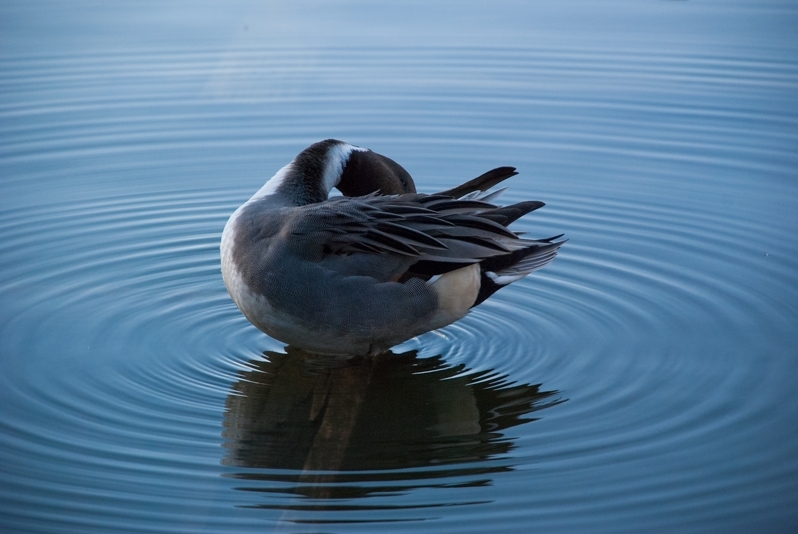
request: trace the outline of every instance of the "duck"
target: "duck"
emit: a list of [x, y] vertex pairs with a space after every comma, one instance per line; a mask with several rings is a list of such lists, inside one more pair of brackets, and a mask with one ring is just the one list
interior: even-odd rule
[[[418, 193], [412, 176], [400, 165], [384, 155], [335, 139], [327, 139], [306, 147], [231, 215], [223, 230], [220, 247], [222, 278], [231, 298], [246, 318], [257, 328], [277, 340], [310, 353], [359, 356], [380, 354], [407, 340], [456, 322], [494, 293], [551, 262], [564, 242], [561, 235], [534, 240], [507, 228], [513, 221], [545, 205], [539, 201], [524, 201], [504, 206], [493, 202], [503, 190], [491, 191], [493, 187], [517, 173], [514, 167], [498, 167], [456, 187], [431, 194]], [[329, 196], [334, 187], [342, 194]]]

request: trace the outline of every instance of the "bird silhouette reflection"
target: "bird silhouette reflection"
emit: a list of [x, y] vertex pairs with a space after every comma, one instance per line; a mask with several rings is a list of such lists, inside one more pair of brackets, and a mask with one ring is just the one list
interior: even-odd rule
[[[223, 464], [252, 469], [231, 476], [242, 479], [279, 482], [279, 487], [240, 488], [255, 491], [298, 493], [318, 498], [362, 495], [394, 489], [372, 484], [380, 480], [415, 480], [428, 487], [431, 479], [454, 476], [479, 477], [466, 484], [486, 483], [486, 474], [511, 468], [505, 463], [479, 462], [505, 454], [514, 446], [501, 431], [536, 419], [529, 414], [561, 402], [557, 391], [542, 391], [540, 385], [516, 384], [494, 371], [471, 372], [463, 365], [448, 365], [441, 356], [418, 358], [416, 351], [350, 359], [316, 356], [288, 347], [287, 353], [265, 352], [266, 359], [249, 361], [250, 370], [242, 371], [227, 398], [223, 435], [227, 451]], [[290, 491], [285, 482], [297, 484]]]

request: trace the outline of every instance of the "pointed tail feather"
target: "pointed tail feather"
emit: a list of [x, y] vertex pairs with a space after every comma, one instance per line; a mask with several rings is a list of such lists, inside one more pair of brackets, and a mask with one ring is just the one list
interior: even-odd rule
[[541, 268], [551, 262], [555, 257], [560, 246], [564, 244], [566, 240], [554, 242], [559, 236], [541, 240], [531, 246], [514, 252], [510, 254], [488, 258], [480, 262], [481, 274], [481, 285], [474, 306], [478, 305], [498, 290], [524, 277], [533, 271]]
[[458, 186], [435, 194], [458, 198], [475, 191], [486, 191], [501, 182], [517, 174], [515, 167], [499, 167], [486, 172], [478, 177]]

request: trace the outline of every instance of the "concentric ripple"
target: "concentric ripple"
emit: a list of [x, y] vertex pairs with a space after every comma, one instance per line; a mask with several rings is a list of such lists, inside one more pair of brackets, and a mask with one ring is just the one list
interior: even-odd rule
[[[0, 507], [2, 532], [375, 532], [792, 531], [798, 526], [798, 411], [793, 378], [798, 375], [798, 155], [798, 67], [791, 46], [773, 37], [744, 46], [715, 34], [664, 48], [653, 37], [628, 47], [604, 35], [537, 46], [524, 27], [484, 47], [469, 40], [466, 47], [445, 47], [420, 39], [414, 47], [366, 46], [324, 42], [314, 33], [303, 46], [257, 40], [257, 26], [246, 22], [249, 34], [196, 46], [84, 48], [22, 53], [7, 47], [0, 58]], [[565, 233], [568, 241], [552, 265], [501, 291], [458, 323], [409, 341], [377, 359], [318, 358], [287, 347], [252, 328], [228, 298], [220, 276], [218, 243], [227, 216], [300, 148], [330, 136], [373, 148], [406, 165], [423, 191], [443, 190], [499, 164], [519, 167], [500, 201], [543, 200], [548, 205], [517, 222], [515, 229], [536, 237]], [[648, 7], [680, 27], [692, 16], [715, 24], [708, 7], [671, 2]], [[772, 16], [737, 7], [739, 18]]]
[[[480, 487], [490, 483], [491, 475], [512, 468], [500, 458], [515, 447], [501, 431], [534, 419], [526, 414], [560, 403], [559, 393], [528, 384], [519, 384], [496, 372], [471, 372], [464, 364], [451, 366], [439, 356], [418, 358], [414, 351], [352, 362], [310, 358], [300, 353], [256, 352], [280, 344], [263, 336], [244, 320], [227, 297], [219, 276], [218, 231], [233, 208], [230, 193], [194, 192], [144, 197], [131, 196], [9, 212], [0, 222], [0, 230], [9, 237], [3, 255], [9, 264], [8, 319], [1, 334], [5, 345], [37, 355], [35, 361], [19, 361], [3, 378], [10, 416], [4, 421], [7, 449], [18, 458], [53, 465], [70, 461], [70, 467], [58, 472], [62, 482], [40, 474], [8, 472], [8, 490], [47, 486], [25, 505], [50, 510], [50, 503], [72, 498], [68, 480], [96, 479], [84, 491], [104, 493], [105, 484], [155, 484], [140, 506], [155, 509], [186, 505], [187, 489], [215, 470], [229, 479], [224, 486], [270, 495], [285, 493], [290, 498], [238, 506], [283, 511], [282, 521], [298, 521], [288, 511], [408, 511], [473, 503], [448, 500], [445, 491], [439, 503], [338, 505], [329, 500], [439, 488]], [[140, 497], [112, 493], [96, 501], [92, 526], [102, 528], [102, 517]], [[257, 469], [218, 471], [221, 409], [225, 408], [225, 447], [230, 451], [223, 464]], [[44, 426], [29, 424], [34, 414], [48, 414], [54, 423]], [[296, 503], [297, 494], [325, 504]], [[32, 269], [31, 256], [47, 252]], [[308, 395], [319, 397], [316, 408], [306, 402]], [[384, 435], [374, 434], [373, 425], [384, 425]], [[334, 435], [320, 438], [319, 424]], [[215, 505], [230, 505], [234, 492]], [[240, 485], [242, 480], [261, 481], [254, 486]], [[418, 404], [410, 410], [407, 394]], [[400, 521], [424, 518], [411, 514]], [[263, 411], [276, 413], [271, 421]]]

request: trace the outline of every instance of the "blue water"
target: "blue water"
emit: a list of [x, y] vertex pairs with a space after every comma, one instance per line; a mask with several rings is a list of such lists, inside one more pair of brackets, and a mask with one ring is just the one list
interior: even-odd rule
[[[607, 2], [373, 3], [260, 3], [24, 2], [0, 4], [0, 532], [793, 532], [798, 530], [798, 72], [798, 7], [789, 2], [612, 1]], [[554, 263], [498, 293], [457, 324], [406, 342], [380, 358], [351, 361], [308, 356], [271, 339], [250, 325], [227, 296], [219, 271], [218, 244], [226, 217], [301, 149], [328, 136], [365, 146], [401, 162], [424, 192], [440, 191], [502, 164], [519, 168], [502, 200], [541, 199], [548, 204], [513, 227], [539, 237], [564, 232], [569, 240]]]

